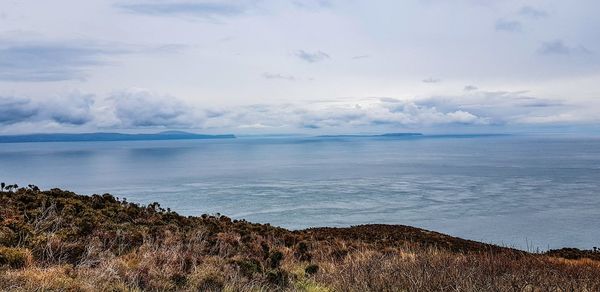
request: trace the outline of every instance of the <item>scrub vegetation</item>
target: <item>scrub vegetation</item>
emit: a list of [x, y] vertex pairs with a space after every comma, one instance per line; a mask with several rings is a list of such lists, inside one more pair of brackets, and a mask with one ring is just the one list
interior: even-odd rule
[[600, 291], [600, 254], [595, 250], [561, 249], [540, 253], [531, 253], [457, 238], [434, 232], [401, 225], [365, 225], [346, 228], [316, 228], [296, 231], [229, 218], [218, 214], [195, 217], [182, 216], [155, 203], [144, 206], [108, 195], [83, 196], [58, 189], [43, 191], [32, 185], [25, 188], [3, 184], [0, 193], [0, 290], [7, 291], [165, 291], [483, 291]]

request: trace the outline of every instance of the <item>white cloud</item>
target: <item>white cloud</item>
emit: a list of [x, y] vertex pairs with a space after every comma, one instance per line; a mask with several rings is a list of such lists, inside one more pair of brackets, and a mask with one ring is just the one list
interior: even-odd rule
[[6, 118], [5, 124], [26, 123], [50, 123], [72, 129], [74, 125], [89, 129], [135, 129], [164, 128], [219, 129], [227, 131], [250, 128], [259, 129], [351, 129], [352, 127], [386, 125], [409, 126], [418, 126], [446, 124], [487, 124], [486, 119], [463, 110], [440, 111], [434, 107], [413, 102], [390, 99], [367, 98], [363, 99], [323, 101], [307, 103], [292, 103], [230, 107], [218, 109], [200, 108], [191, 106], [171, 96], [154, 94], [138, 88], [114, 93], [106, 98], [98, 98], [92, 95], [72, 94], [63, 98], [54, 98], [46, 102], [33, 105], [26, 99], [3, 99], [4, 106], [11, 105], [10, 110], [18, 113], [19, 120]]
[[403, 127], [430, 126], [452, 124], [488, 124], [486, 119], [461, 110], [444, 112], [431, 107], [420, 105], [414, 102], [386, 99], [366, 98], [353, 100], [322, 101], [309, 103], [302, 103], [271, 105], [257, 105], [231, 108], [214, 117], [207, 120], [205, 125], [210, 127], [236, 129], [234, 128], [255, 128], [276, 130], [281, 129], [313, 129], [337, 131], [342, 130], [346, 131], [358, 127], [375, 127], [383, 125]]
[[[347, 132], [354, 129], [405, 128], [418, 129], [422, 128], [503, 125], [509, 127], [521, 124], [597, 123], [598, 111], [595, 106], [587, 108], [581, 104], [567, 104], [555, 100], [532, 97], [525, 92], [511, 92], [467, 91], [464, 95], [440, 96], [408, 100], [389, 98], [352, 98], [306, 102], [258, 104], [244, 106], [210, 107], [194, 106], [172, 96], [158, 94], [142, 89], [129, 89], [116, 92], [104, 97], [76, 92], [63, 96], [53, 96], [41, 102], [35, 102], [26, 98], [0, 97], [0, 112], [3, 118], [0, 122], [0, 132], [31, 131], [31, 128], [74, 131], [81, 130], [104, 130], [193, 129], [198, 131], [243, 133], [248, 130], [263, 132], [279, 132], [300, 131], [333, 133], [342, 131]], [[576, 110], [586, 113], [577, 115]]]

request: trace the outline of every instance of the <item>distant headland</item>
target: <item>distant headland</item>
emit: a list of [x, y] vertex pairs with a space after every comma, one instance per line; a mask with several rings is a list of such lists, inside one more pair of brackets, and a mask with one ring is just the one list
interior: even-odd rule
[[77, 133], [73, 134], [67, 133], [36, 134], [16, 135], [8, 135], [0, 136], [0, 143], [40, 142], [72, 142], [95, 141], [138, 141], [161, 140], [205, 139], [232, 139], [237, 137], [232, 134], [212, 135], [202, 134], [198, 134], [180, 131], [165, 131], [165, 132], [145, 134], [106, 133], [102, 132], [92, 133]]
[[423, 136], [423, 134], [421, 133], [387, 133], [383, 134], [357, 134], [335, 135], [321, 135], [316, 137], [325, 138], [351, 138], [372, 137], [406, 137]]

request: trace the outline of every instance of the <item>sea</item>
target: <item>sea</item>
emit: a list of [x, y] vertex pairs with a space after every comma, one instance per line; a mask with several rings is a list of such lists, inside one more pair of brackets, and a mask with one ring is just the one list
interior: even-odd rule
[[231, 139], [89, 142], [0, 143], [0, 181], [22, 185], [34, 184], [44, 189], [56, 187], [87, 195], [109, 193], [132, 202], [147, 203], [158, 202], [163, 206], [184, 215], [220, 214], [235, 218], [292, 229], [326, 226], [340, 227], [373, 223], [410, 225], [464, 238], [534, 251], [564, 247], [591, 248], [600, 245], [600, 137], [564, 135], [432, 135], [399, 137], [307, 136], [256, 136]]

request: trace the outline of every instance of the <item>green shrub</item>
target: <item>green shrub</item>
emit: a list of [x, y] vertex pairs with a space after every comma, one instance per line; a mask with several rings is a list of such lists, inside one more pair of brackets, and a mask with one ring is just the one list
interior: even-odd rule
[[263, 272], [262, 271], [262, 267], [259, 261], [255, 259], [244, 259], [235, 262], [241, 274], [247, 277], [251, 277], [255, 274]]
[[175, 286], [179, 287], [184, 286], [187, 282], [187, 276], [181, 273], [176, 273], [171, 276], [170, 279], [175, 285]]
[[319, 266], [315, 264], [309, 264], [305, 269], [305, 273], [306, 275], [310, 275], [318, 273], [319, 269]]
[[283, 259], [283, 253], [280, 252], [280, 251], [276, 251], [272, 253], [271, 253], [269, 257], [269, 261], [271, 268], [277, 268], [280, 266], [281, 262]]
[[267, 280], [271, 283], [281, 287], [284, 287], [288, 285], [288, 275], [285, 271], [277, 270], [272, 270], [267, 273]]
[[307, 243], [305, 242], [299, 242], [296, 247], [294, 254], [294, 255], [298, 260], [305, 261], [309, 261], [313, 258], [309, 251], [309, 247]]

